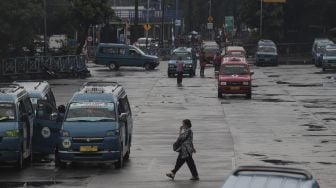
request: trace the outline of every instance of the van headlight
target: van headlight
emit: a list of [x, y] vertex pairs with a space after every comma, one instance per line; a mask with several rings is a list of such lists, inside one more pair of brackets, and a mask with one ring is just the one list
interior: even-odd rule
[[248, 86], [246, 85], [250, 85], [250, 83], [245, 81], [244, 83], [243, 81], [243, 85]]
[[19, 130], [7, 130], [6, 132], [5, 130], [4, 137], [18, 137], [19, 135]]
[[220, 82], [220, 85], [225, 86], [227, 85], [227, 82]]
[[61, 133], [62, 137], [70, 137], [70, 133], [68, 131], [62, 130]]
[[71, 147], [71, 143], [70, 139], [64, 139], [62, 143], [62, 146], [66, 149], [70, 148]]
[[111, 131], [107, 131], [106, 134], [107, 137], [112, 136], [118, 136], [119, 134], [119, 130], [109, 130]]

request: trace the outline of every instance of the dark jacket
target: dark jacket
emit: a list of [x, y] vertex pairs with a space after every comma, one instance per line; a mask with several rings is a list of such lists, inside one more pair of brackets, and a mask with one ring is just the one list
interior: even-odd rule
[[192, 155], [195, 151], [193, 143], [193, 132], [189, 127], [188, 129], [184, 129], [179, 136], [178, 141], [184, 141], [182, 145], [181, 144], [181, 149], [179, 151], [182, 158], [186, 158]]

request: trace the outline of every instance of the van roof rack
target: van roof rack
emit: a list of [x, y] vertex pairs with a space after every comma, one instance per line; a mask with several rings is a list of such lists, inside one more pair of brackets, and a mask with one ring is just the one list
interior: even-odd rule
[[240, 172], [254, 172], [252, 171], [259, 172], [265, 172], [282, 173], [293, 174], [305, 176], [304, 177], [308, 180], [314, 179], [311, 173], [305, 170], [296, 168], [279, 167], [261, 166], [241, 166], [234, 170], [233, 175], [238, 176]]
[[13, 93], [19, 90], [19, 89], [23, 89], [23, 87], [18, 84], [8, 83], [1, 83], [0, 86], [0, 93]]

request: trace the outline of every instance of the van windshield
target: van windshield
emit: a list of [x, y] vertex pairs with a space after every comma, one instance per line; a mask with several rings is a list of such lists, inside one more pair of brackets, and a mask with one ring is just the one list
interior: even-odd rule
[[181, 56], [182, 60], [191, 60], [192, 58], [190, 53], [174, 53], [171, 58], [171, 60], [178, 60]]
[[87, 122], [104, 121], [108, 122], [115, 121], [116, 119], [116, 114], [115, 110], [114, 103], [106, 102], [74, 102], [76, 103], [71, 103], [68, 110], [65, 121], [70, 122]]
[[14, 121], [16, 119], [15, 110], [14, 104], [8, 103], [0, 103], [0, 122], [5, 121]]
[[141, 49], [135, 46], [133, 46], [134, 49], [142, 55], [146, 55]]
[[259, 47], [258, 51], [264, 52], [268, 52], [275, 53], [276, 51], [277, 50], [273, 47], [267, 46], [261, 46], [263, 47]]
[[221, 69], [220, 71], [222, 75], [242, 75], [249, 74], [249, 71], [247, 67], [243, 65], [222, 65]]

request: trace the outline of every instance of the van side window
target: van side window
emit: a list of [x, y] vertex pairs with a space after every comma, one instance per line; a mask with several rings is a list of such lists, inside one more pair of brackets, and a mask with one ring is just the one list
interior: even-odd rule
[[130, 115], [131, 115], [131, 111], [130, 106], [128, 100], [128, 98], [126, 97], [124, 98], [122, 98], [121, 101], [122, 104], [124, 109], [125, 109], [125, 112]]
[[117, 49], [116, 48], [108, 47], [101, 47], [99, 50], [100, 53], [105, 54], [111, 54], [116, 55], [117, 53]]
[[125, 110], [123, 105], [120, 99], [118, 102], [118, 115], [122, 114], [120, 113], [125, 113]]
[[51, 91], [51, 90], [47, 93], [46, 98], [47, 96], [47, 100], [52, 106], [56, 106], [55, 102], [55, 98], [52, 92]]
[[133, 49], [129, 49], [129, 55], [130, 55], [134, 56], [138, 54], [138, 52], [137, 51]]
[[27, 98], [23, 100], [26, 110], [27, 113], [33, 114], [34, 111], [31, 103], [29, 98]]
[[19, 103], [18, 109], [19, 113], [19, 117], [20, 117], [24, 114], [26, 113], [26, 109], [25, 108], [24, 103], [25, 102], [21, 101]]
[[123, 48], [118, 48], [118, 55], [125, 55], [125, 51], [127, 51]]

